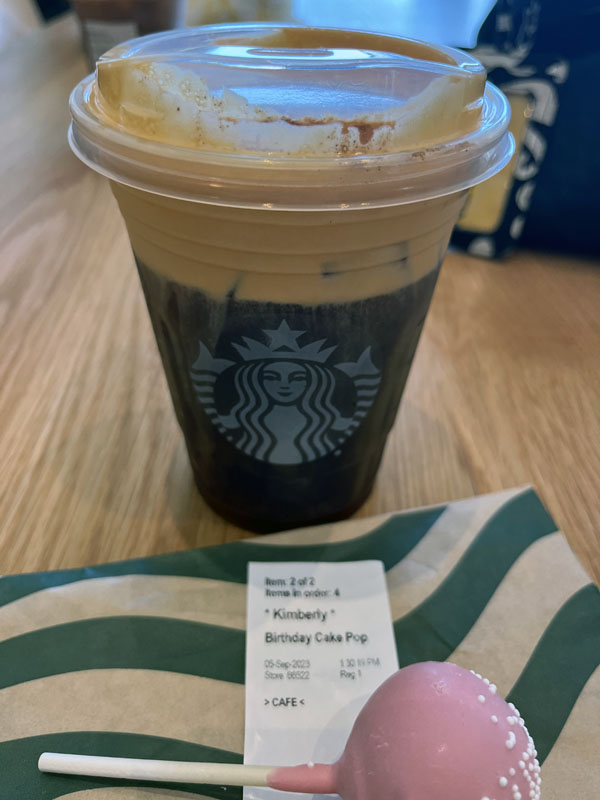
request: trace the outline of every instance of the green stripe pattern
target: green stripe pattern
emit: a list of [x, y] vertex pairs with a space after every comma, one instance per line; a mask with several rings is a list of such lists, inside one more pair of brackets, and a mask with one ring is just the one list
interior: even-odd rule
[[394, 624], [400, 667], [422, 660], [446, 661], [476, 622], [490, 598], [512, 565], [528, 546], [538, 539], [555, 531], [555, 524], [533, 492], [528, 492], [515, 498], [488, 522], [478, 534], [457, 566], [436, 590], [423, 602]]
[[245, 635], [243, 631], [177, 619], [137, 616], [121, 616], [86, 620], [49, 627], [0, 642], [0, 688], [61, 673], [81, 670], [118, 668], [162, 670], [244, 684]]
[[[546, 759], [566, 722], [581, 690], [600, 663], [600, 592], [595, 585], [589, 584], [574, 594], [561, 608], [545, 631], [530, 659], [507, 699], [513, 702], [527, 722], [529, 730], [536, 744], [540, 764]], [[589, 732], [600, 742], [600, 720], [598, 720], [598, 730]]]
[[[6, 577], [0, 580], [0, 734], [10, 692], [19, 686], [27, 698], [27, 682], [95, 670], [149, 670], [237, 684], [244, 683], [245, 630], [177, 618], [128, 613], [87, 618], [84, 606], [74, 621], [40, 626], [19, 635], [3, 636], [2, 622], [40, 592], [64, 590], [75, 582], [134, 575], [155, 575], [216, 580], [225, 592], [230, 584], [245, 584], [248, 561], [348, 561], [379, 558], [387, 571], [403, 563], [426, 537], [444, 537], [436, 530], [448, 506], [396, 514], [361, 536], [325, 544], [277, 544], [244, 542], [82, 569]], [[556, 531], [556, 526], [533, 490], [525, 490], [506, 500], [476, 531], [451, 570], [422, 601], [393, 623], [400, 666], [423, 660], [451, 660], [453, 651], [465, 640], [519, 560], [526, 558], [533, 545]], [[551, 620], [522, 663], [527, 664], [516, 678], [509, 696], [526, 719], [543, 762], [559, 738], [580, 693], [600, 663], [600, 592], [584, 581], [578, 590], [558, 606]], [[118, 785], [113, 781], [39, 774], [36, 759], [43, 750], [150, 757], [240, 762], [241, 754], [210, 747], [211, 729], [203, 730], [203, 744], [134, 732], [64, 730], [62, 725], [54, 732], [0, 741], [0, 770], [3, 800], [50, 800], [77, 791]], [[221, 799], [241, 799], [240, 789], [184, 786], [180, 790]], [[498, 646], [510, 647], [509, 631], [499, 631]], [[531, 602], [536, 603], [536, 582], [545, 579], [541, 573], [531, 580]], [[570, 553], [563, 569], [579, 569]], [[494, 498], [465, 501], [474, 508]], [[118, 697], [98, 699], [118, 704]]]

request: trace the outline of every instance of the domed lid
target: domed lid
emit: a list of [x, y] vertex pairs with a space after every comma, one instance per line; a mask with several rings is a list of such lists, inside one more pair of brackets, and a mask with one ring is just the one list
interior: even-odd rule
[[99, 60], [95, 73], [76, 87], [71, 98], [72, 124], [71, 141], [76, 153], [96, 169], [120, 181], [165, 194], [210, 202], [285, 207], [329, 207], [343, 205], [381, 205], [412, 201], [456, 191], [486, 178], [508, 161], [513, 148], [507, 130], [509, 114], [504, 95], [486, 83], [482, 64], [460, 51], [397, 37], [352, 31], [273, 25], [246, 24], [184, 29], [143, 37], [112, 48]]

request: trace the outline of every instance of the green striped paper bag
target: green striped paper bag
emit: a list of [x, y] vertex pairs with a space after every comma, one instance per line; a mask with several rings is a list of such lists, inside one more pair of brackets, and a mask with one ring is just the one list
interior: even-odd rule
[[543, 800], [598, 800], [600, 793], [600, 594], [586, 575], [533, 490], [521, 489], [413, 511], [357, 520], [209, 548], [75, 570], [4, 577], [0, 582], [0, 800], [47, 800], [67, 796], [72, 800], [163, 800], [204, 797], [241, 799], [240, 788], [121, 784], [111, 780], [39, 774], [36, 759], [43, 750], [161, 758], [241, 762], [244, 724], [245, 581], [247, 561], [331, 561], [380, 559], [385, 565], [400, 666], [425, 659], [450, 660], [493, 678], [501, 693], [517, 704], [534, 737], [543, 767]]

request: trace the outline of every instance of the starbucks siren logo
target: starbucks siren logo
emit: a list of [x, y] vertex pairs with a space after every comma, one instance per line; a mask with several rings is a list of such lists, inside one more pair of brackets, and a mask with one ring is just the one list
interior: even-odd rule
[[[200, 340], [198, 357], [191, 369], [191, 376], [198, 399], [214, 425], [238, 449], [247, 455], [273, 464], [290, 465], [312, 461], [329, 453], [339, 455], [341, 446], [359, 426], [373, 402], [380, 382], [380, 373], [371, 360], [370, 347], [366, 348], [356, 362], [327, 364], [337, 346], [324, 347], [325, 339], [300, 345], [297, 340], [307, 335], [305, 330], [291, 330], [284, 319], [277, 329], [263, 329], [269, 344], [243, 336], [243, 344], [231, 341], [231, 346], [239, 353], [240, 359], [235, 361], [214, 357]], [[353, 413], [345, 417], [334, 404], [333, 397], [339, 373], [344, 373], [353, 383], [356, 397]], [[230, 409], [219, 409], [215, 389], [226, 376], [234, 387], [233, 404]]]

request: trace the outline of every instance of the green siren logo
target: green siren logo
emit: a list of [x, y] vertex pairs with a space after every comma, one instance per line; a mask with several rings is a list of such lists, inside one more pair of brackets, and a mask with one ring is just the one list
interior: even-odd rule
[[[312, 461], [330, 453], [339, 455], [341, 446], [358, 427], [374, 401], [380, 381], [380, 373], [371, 360], [371, 348], [367, 347], [355, 362], [327, 364], [337, 346], [324, 347], [325, 339], [300, 345], [298, 340], [306, 336], [306, 330], [292, 330], [284, 319], [277, 329], [262, 329], [268, 343], [242, 336], [243, 343], [230, 342], [240, 358], [236, 361], [214, 357], [203, 343], [199, 342], [199, 354], [191, 370], [191, 378], [199, 401], [214, 425], [240, 451], [259, 460], [280, 465], [294, 465]], [[353, 412], [348, 417], [341, 414], [333, 401], [334, 391], [342, 372], [353, 382], [355, 396]], [[234, 388], [234, 401], [229, 409], [219, 408], [218, 383], [226, 378]]]

